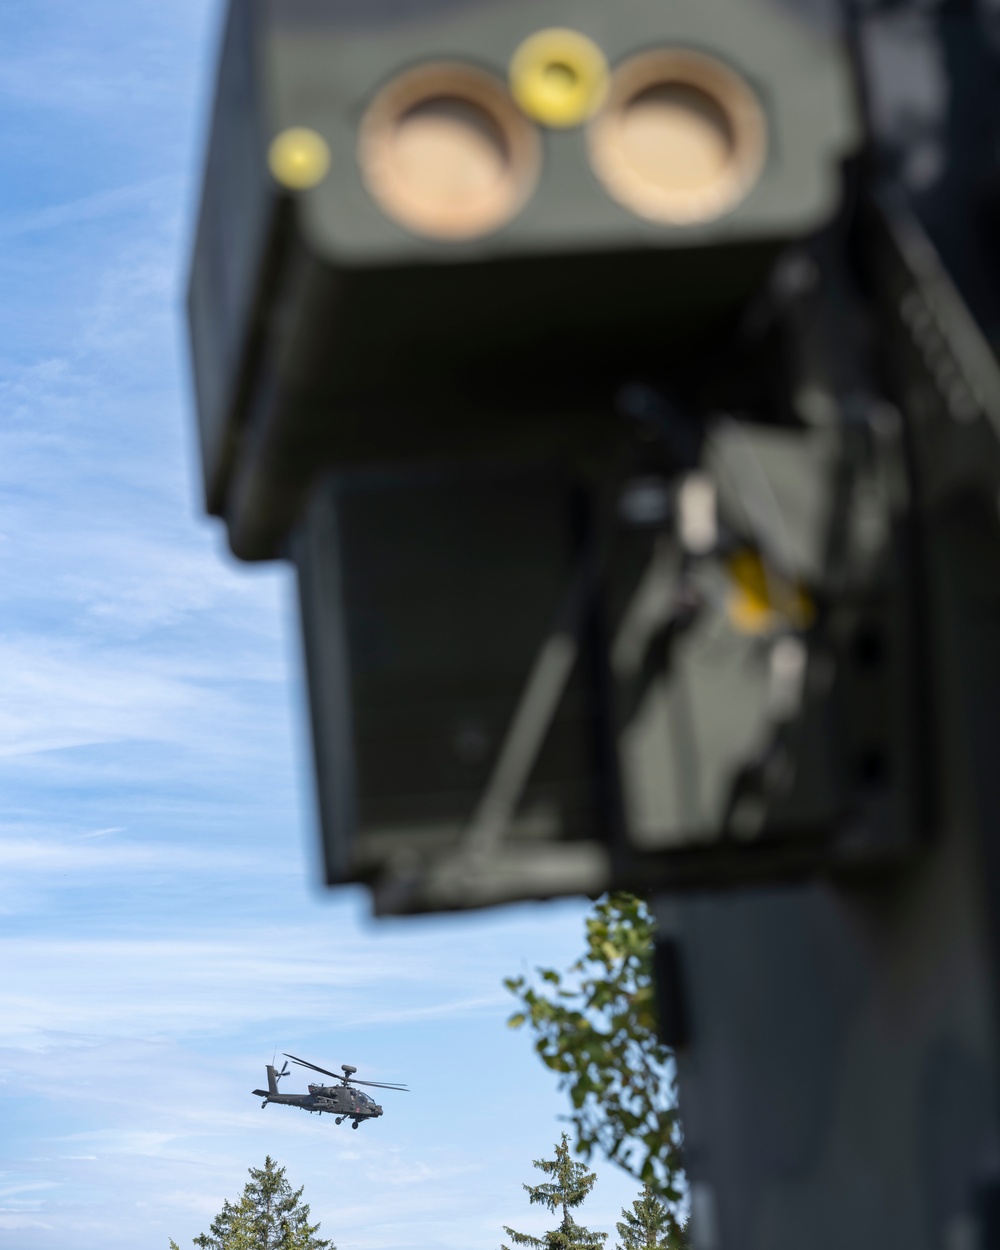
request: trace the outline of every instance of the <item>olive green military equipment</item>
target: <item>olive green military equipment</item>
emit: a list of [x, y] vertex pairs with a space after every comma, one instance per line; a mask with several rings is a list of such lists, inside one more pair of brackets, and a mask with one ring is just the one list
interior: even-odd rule
[[296, 545], [327, 876], [330, 884], [361, 879], [376, 888], [378, 910], [406, 911], [480, 906], [522, 896], [600, 891], [609, 880], [608, 821], [597, 764], [603, 710], [586, 663], [576, 663], [592, 607], [588, 601], [584, 501], [563, 476], [411, 471], [405, 475], [340, 477], [319, 489]]
[[[834, 2], [804, 0], [232, 0], [189, 295], [207, 501], [242, 558], [293, 557], [299, 578], [327, 881], [367, 883], [380, 913], [433, 912], [622, 886], [657, 893], [660, 1027], [677, 1056], [696, 1250], [984, 1250], [999, 1245], [1000, 725], [1000, 407], [996, 125], [1000, 84], [989, 5], [844, 4], [854, 58], [849, 73]], [[333, 1087], [282, 1097], [272, 1068], [265, 1098], [317, 1108]], [[854, 75], [870, 145], [860, 160]]]
[[232, 0], [224, 42], [190, 288], [190, 315], [208, 509], [226, 519], [236, 554], [252, 559], [278, 556], [319, 466], [485, 456], [517, 463], [557, 456], [603, 457], [610, 395], [620, 376], [688, 355], [758, 283], [779, 244], [828, 222], [842, 200], [841, 163], [859, 142], [852, 88], [836, 23], [823, 5], [796, 8], [766, 0], [619, 0], [454, 0], [419, 4], [369, 0]]
[[[921, 692], [908, 474], [897, 416], [871, 401], [856, 431], [800, 423], [756, 424], [719, 412], [700, 421], [698, 466], [684, 469], [645, 450], [606, 473], [603, 491], [576, 476], [461, 470], [339, 473], [317, 489], [296, 543], [328, 881], [366, 881], [381, 912], [444, 910], [561, 893], [596, 893], [610, 886], [691, 885], [885, 867], [909, 853], [921, 830]], [[817, 290], [810, 285], [787, 301], [786, 319], [818, 349]]]

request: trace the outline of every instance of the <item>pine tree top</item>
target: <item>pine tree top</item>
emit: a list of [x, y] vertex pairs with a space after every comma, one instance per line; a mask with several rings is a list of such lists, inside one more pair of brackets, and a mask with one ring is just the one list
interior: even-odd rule
[[[537, 1186], [523, 1185], [531, 1203], [541, 1205], [553, 1213], [562, 1212], [562, 1219], [558, 1228], [537, 1237], [504, 1226], [504, 1230], [515, 1246], [533, 1247], [537, 1250], [601, 1250], [608, 1234], [588, 1230], [574, 1221], [569, 1211], [581, 1205], [594, 1187], [597, 1175], [570, 1157], [568, 1138], [565, 1132], [556, 1147], [554, 1160], [533, 1160], [533, 1166], [554, 1179]], [[505, 1245], [501, 1250], [510, 1250]]]
[[[589, 1230], [577, 1224], [570, 1218], [562, 1223], [558, 1229], [545, 1233], [539, 1238], [518, 1232], [505, 1226], [504, 1230], [516, 1245], [534, 1247], [538, 1250], [602, 1250], [608, 1234]], [[505, 1245], [500, 1250], [510, 1250]]]
[[556, 1157], [552, 1160], [534, 1160], [532, 1166], [553, 1177], [552, 1181], [537, 1186], [523, 1185], [531, 1203], [542, 1205], [554, 1213], [561, 1208], [565, 1216], [568, 1209], [573, 1209], [582, 1204], [596, 1183], [596, 1174], [590, 1171], [581, 1163], [574, 1161], [570, 1155], [567, 1135], [563, 1132], [560, 1144], [556, 1144]]
[[[285, 1170], [267, 1155], [263, 1168], [249, 1168], [250, 1178], [238, 1203], [224, 1202], [222, 1210], [211, 1225], [210, 1232], [194, 1238], [194, 1245], [204, 1250], [335, 1250], [333, 1242], [316, 1237], [319, 1226], [309, 1224], [310, 1206], [301, 1201], [303, 1189], [293, 1190], [285, 1175]], [[177, 1250], [172, 1241], [170, 1250]]]
[[683, 1250], [687, 1246], [686, 1229], [679, 1225], [673, 1213], [650, 1185], [646, 1184], [638, 1198], [634, 1200], [631, 1210], [624, 1208], [621, 1213], [623, 1218], [617, 1225], [620, 1241], [618, 1250]]

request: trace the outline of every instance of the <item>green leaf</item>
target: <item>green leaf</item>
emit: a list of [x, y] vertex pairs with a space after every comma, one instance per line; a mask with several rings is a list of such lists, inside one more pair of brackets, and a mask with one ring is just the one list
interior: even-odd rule
[[511, 1019], [529, 1023], [535, 1035], [535, 1048], [545, 1066], [559, 1074], [559, 1087], [569, 1096], [578, 1149], [586, 1158], [595, 1147], [639, 1178], [653, 1182], [661, 1198], [675, 1205], [681, 1189], [681, 1131], [677, 1111], [672, 1054], [656, 1038], [655, 997], [652, 981], [652, 951], [655, 923], [644, 901], [633, 895], [620, 893], [602, 897], [585, 923], [585, 952], [563, 975], [552, 969], [537, 969], [539, 981], [532, 987], [521, 977], [504, 982], [520, 1001], [522, 1011]]

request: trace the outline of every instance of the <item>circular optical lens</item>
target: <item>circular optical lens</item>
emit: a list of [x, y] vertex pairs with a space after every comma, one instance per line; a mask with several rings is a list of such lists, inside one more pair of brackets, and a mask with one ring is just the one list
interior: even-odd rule
[[637, 179], [665, 193], [696, 193], [712, 187], [727, 171], [733, 156], [733, 133], [729, 118], [716, 100], [698, 88], [677, 83], [654, 86], [640, 93], [623, 107], [620, 125], [621, 158]]
[[504, 133], [488, 112], [472, 102], [458, 98], [441, 97], [418, 103], [399, 118], [391, 142], [397, 174], [413, 196], [428, 204], [454, 202], [468, 210], [495, 194], [509, 168], [510, 156]]
[[385, 213], [416, 233], [447, 239], [471, 238], [497, 229], [517, 213], [536, 183], [540, 158], [537, 134], [516, 109], [501, 85], [479, 71], [459, 66], [427, 66], [396, 79], [375, 101], [362, 124], [359, 154], [365, 184]]
[[662, 52], [638, 58], [622, 67], [614, 78], [607, 107], [595, 121], [590, 132], [591, 159], [596, 173], [614, 197], [638, 215], [667, 224], [685, 225], [710, 220], [730, 210], [750, 191], [762, 168], [767, 138], [762, 111], [749, 87], [727, 67], [695, 53]]

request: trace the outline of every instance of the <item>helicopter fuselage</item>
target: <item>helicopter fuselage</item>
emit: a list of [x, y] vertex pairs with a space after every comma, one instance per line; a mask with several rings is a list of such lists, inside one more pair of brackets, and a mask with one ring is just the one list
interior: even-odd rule
[[338, 1121], [350, 1118], [357, 1125], [360, 1121], [383, 1116], [383, 1108], [367, 1095], [348, 1084], [323, 1085], [309, 1084], [307, 1094], [284, 1094], [278, 1092], [275, 1070], [271, 1065], [267, 1065], [269, 1090], [258, 1089], [251, 1092], [264, 1099], [262, 1106], [272, 1103], [297, 1107], [312, 1113], [329, 1113], [338, 1117]]

